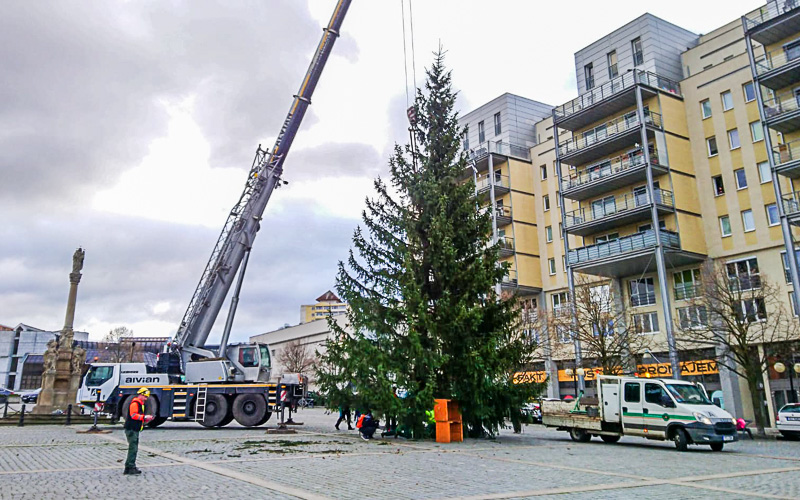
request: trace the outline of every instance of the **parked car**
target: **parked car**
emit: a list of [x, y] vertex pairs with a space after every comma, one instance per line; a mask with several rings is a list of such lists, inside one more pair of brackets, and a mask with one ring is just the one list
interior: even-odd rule
[[22, 403], [35, 403], [38, 401], [38, 397], [41, 391], [41, 387], [32, 391], [25, 392], [21, 394], [21, 399]]
[[796, 439], [800, 438], [800, 403], [792, 403], [783, 406], [779, 411], [776, 419], [778, 431], [785, 437], [791, 439]]
[[4, 404], [8, 400], [10, 396], [14, 395], [14, 392], [8, 389], [1, 387], [0, 388], [0, 404]]
[[522, 410], [523, 415], [529, 416], [533, 423], [542, 423], [541, 407], [540, 403], [536, 402], [530, 402], [523, 405]]

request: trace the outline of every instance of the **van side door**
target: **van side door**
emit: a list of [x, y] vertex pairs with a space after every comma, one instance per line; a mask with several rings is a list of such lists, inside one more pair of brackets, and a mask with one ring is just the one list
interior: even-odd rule
[[622, 404], [622, 421], [624, 433], [631, 435], [644, 435], [643, 411], [642, 398], [642, 384], [638, 381], [624, 381], [623, 385]]
[[643, 420], [646, 434], [650, 437], [657, 438], [666, 438], [666, 431], [669, 420], [670, 408], [672, 400], [662, 385], [656, 382], [646, 382], [644, 387]]

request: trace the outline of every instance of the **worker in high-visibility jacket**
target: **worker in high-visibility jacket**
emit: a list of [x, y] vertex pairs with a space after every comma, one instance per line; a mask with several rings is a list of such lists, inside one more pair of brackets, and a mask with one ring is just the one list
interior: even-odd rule
[[139, 434], [146, 423], [150, 422], [154, 417], [146, 414], [146, 402], [150, 394], [149, 390], [144, 387], [138, 390], [137, 396], [133, 398], [127, 411], [127, 415], [124, 428], [128, 444], [128, 450], [124, 473], [126, 475], [137, 475], [142, 473], [136, 466], [136, 459], [138, 451]]

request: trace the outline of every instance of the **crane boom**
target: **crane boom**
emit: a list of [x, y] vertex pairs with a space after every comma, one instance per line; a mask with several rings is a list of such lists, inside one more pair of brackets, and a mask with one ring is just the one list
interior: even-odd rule
[[268, 151], [258, 147], [243, 191], [238, 201], [231, 210], [172, 343], [173, 349], [179, 351], [184, 364], [192, 353], [202, 356], [225, 355], [205, 350], [204, 346], [246, 253], [250, 250], [260, 226], [260, 221], [273, 190], [278, 185], [283, 169], [283, 165], [309, 104], [311, 98], [334, 44], [351, 0], [338, 0], [332, 16], [323, 34], [316, 51], [272, 149]]

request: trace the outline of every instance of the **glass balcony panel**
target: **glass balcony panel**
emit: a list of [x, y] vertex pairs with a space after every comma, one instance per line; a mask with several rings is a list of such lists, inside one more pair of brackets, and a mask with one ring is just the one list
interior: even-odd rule
[[[620, 256], [628, 252], [632, 252], [654, 247], [656, 244], [656, 236], [654, 230], [648, 230], [620, 238], [616, 240], [596, 244], [570, 250], [569, 255], [569, 265], [575, 265], [614, 256]], [[680, 248], [680, 243], [679, 235], [671, 231], [661, 230], [662, 243], [666, 246]]]
[[[640, 193], [633, 193], [615, 197], [609, 197], [601, 200], [597, 200], [587, 207], [583, 207], [565, 214], [565, 223], [568, 230], [572, 227], [598, 221], [607, 217], [620, 214], [623, 212], [632, 210], [650, 205], [651, 201], [649, 194], [645, 191]], [[653, 201], [660, 205], [674, 208], [673, 192], [660, 189], [654, 189]]]

